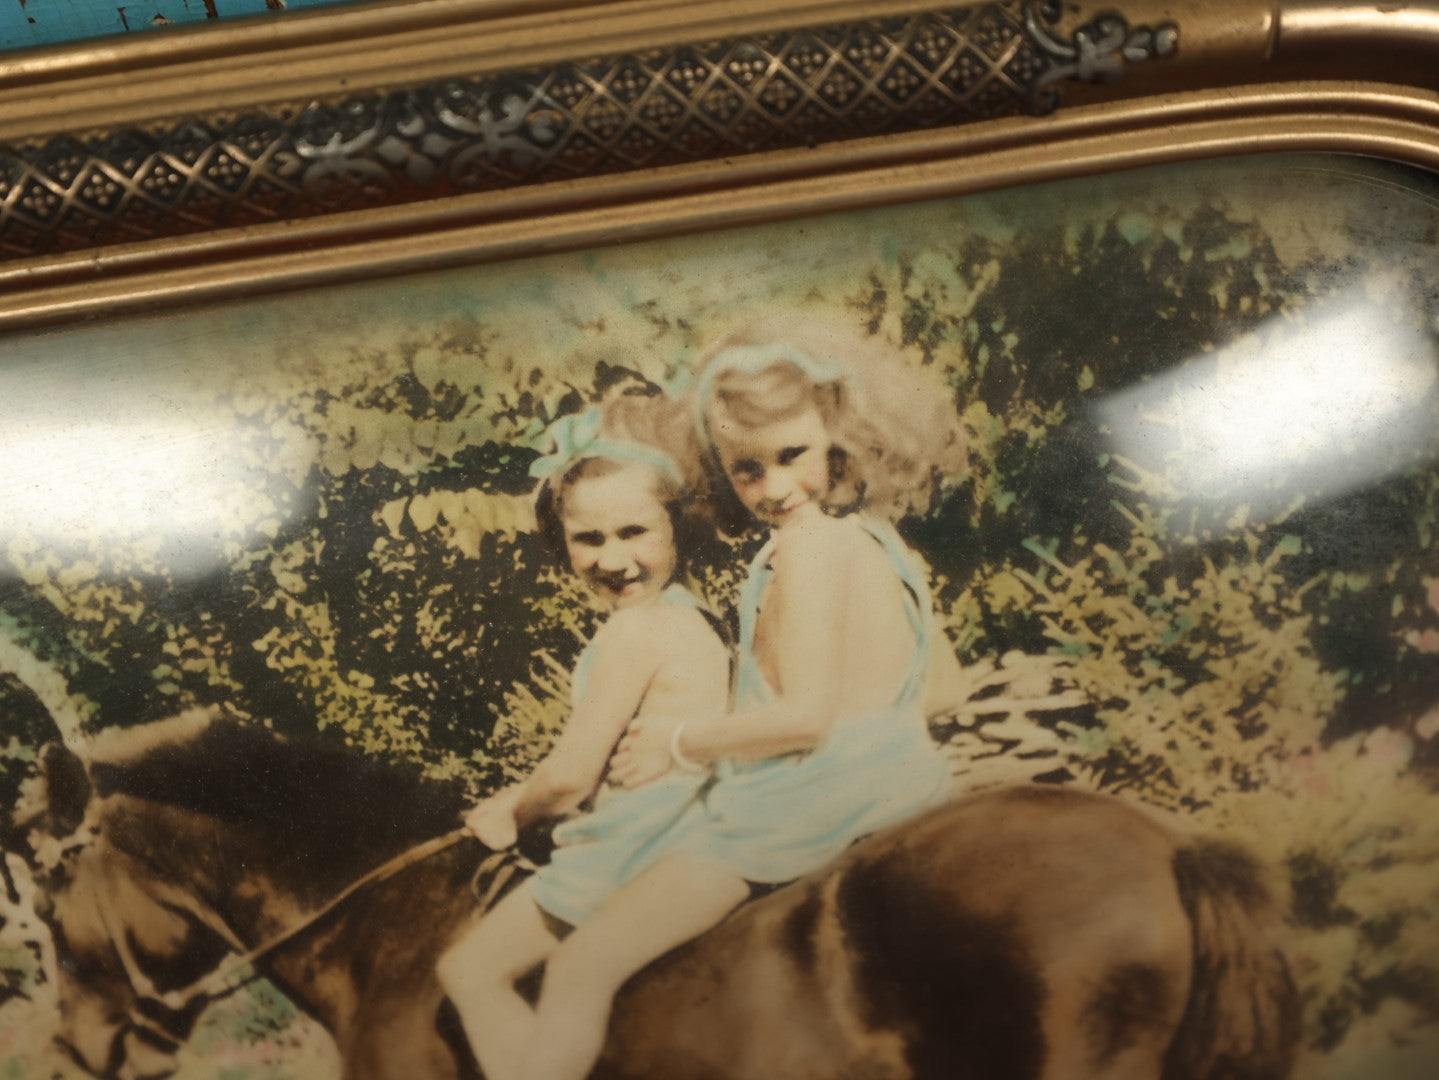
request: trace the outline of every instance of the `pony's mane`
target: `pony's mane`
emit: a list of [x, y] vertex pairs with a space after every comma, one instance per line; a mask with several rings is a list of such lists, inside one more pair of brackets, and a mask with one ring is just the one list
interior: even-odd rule
[[457, 827], [466, 798], [460, 785], [425, 780], [412, 771], [378, 762], [316, 738], [285, 738], [217, 710], [119, 732], [97, 747], [90, 774], [100, 795], [123, 795], [205, 817], [211, 827], [226, 827], [243, 838], [252, 858], [296, 887], [341, 882], [405, 849]]

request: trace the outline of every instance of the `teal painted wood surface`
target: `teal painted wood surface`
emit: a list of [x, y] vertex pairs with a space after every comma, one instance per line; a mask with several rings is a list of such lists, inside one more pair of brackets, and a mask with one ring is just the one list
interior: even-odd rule
[[0, 51], [64, 43], [98, 37], [150, 31], [179, 26], [257, 16], [271, 16], [285, 12], [364, 0], [0, 0]]

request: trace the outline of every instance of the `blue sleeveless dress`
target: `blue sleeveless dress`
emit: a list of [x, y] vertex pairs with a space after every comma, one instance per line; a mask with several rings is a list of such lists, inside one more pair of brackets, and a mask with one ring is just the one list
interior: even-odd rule
[[[610, 895], [673, 849], [685, 833], [679, 827], [709, 774], [672, 771], [650, 783], [633, 789], [602, 787], [594, 798], [593, 808], [566, 821], [553, 830], [555, 848], [549, 864], [539, 869], [531, 878], [532, 895], [541, 909], [574, 926], [594, 913]], [[577, 705], [584, 695], [593, 658], [593, 640], [581, 654], [573, 673], [572, 704]], [[659, 596], [662, 603], [701, 608], [701, 602], [682, 585], [672, 584]]]
[[[949, 769], [928, 731], [922, 701], [932, 626], [927, 578], [896, 533], [889, 525], [856, 514], [857, 525], [881, 545], [908, 596], [907, 611], [916, 646], [905, 680], [892, 703], [883, 709], [840, 716], [819, 746], [809, 751], [749, 762], [723, 760], [715, 764], [715, 779], [697, 809], [698, 824], [686, 828], [682, 847], [688, 852], [719, 861], [754, 883], [778, 883], [801, 877], [833, 860], [857, 838], [915, 815], [941, 800], [949, 789]], [[759, 605], [770, 579], [773, 540], [756, 555], [740, 597], [740, 630], [735, 693], [737, 709], [773, 698], [754, 654], [754, 637]]]

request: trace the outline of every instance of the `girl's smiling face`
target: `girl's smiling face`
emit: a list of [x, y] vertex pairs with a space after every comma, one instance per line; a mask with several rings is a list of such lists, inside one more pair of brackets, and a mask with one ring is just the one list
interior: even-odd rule
[[741, 503], [760, 520], [776, 528], [820, 508], [830, 488], [830, 440], [824, 419], [812, 405], [792, 415], [754, 427], [739, 427], [713, 415], [708, 421], [718, 459]]
[[600, 601], [614, 608], [627, 607], [658, 595], [675, 575], [677, 564], [673, 524], [669, 513], [658, 495], [656, 470], [640, 463], [622, 463], [610, 471], [574, 480], [565, 492], [560, 515], [566, 550], [572, 569]]

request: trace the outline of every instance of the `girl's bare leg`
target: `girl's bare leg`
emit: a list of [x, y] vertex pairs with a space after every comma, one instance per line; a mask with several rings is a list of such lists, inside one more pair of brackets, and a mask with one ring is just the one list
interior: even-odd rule
[[523, 1074], [535, 1040], [536, 1014], [515, 989], [514, 981], [555, 950], [558, 942], [532, 897], [528, 882], [518, 887], [465, 932], [442, 955], [437, 965], [438, 976], [458, 1013], [469, 1044], [488, 1080], [515, 1080]]
[[613, 998], [625, 981], [648, 963], [717, 924], [749, 895], [745, 880], [716, 863], [683, 855], [671, 855], [615, 893], [593, 917], [587, 920], [552, 954], [546, 972], [527, 1072], [528, 1080], [583, 1080], [593, 1068], [604, 1045]]

